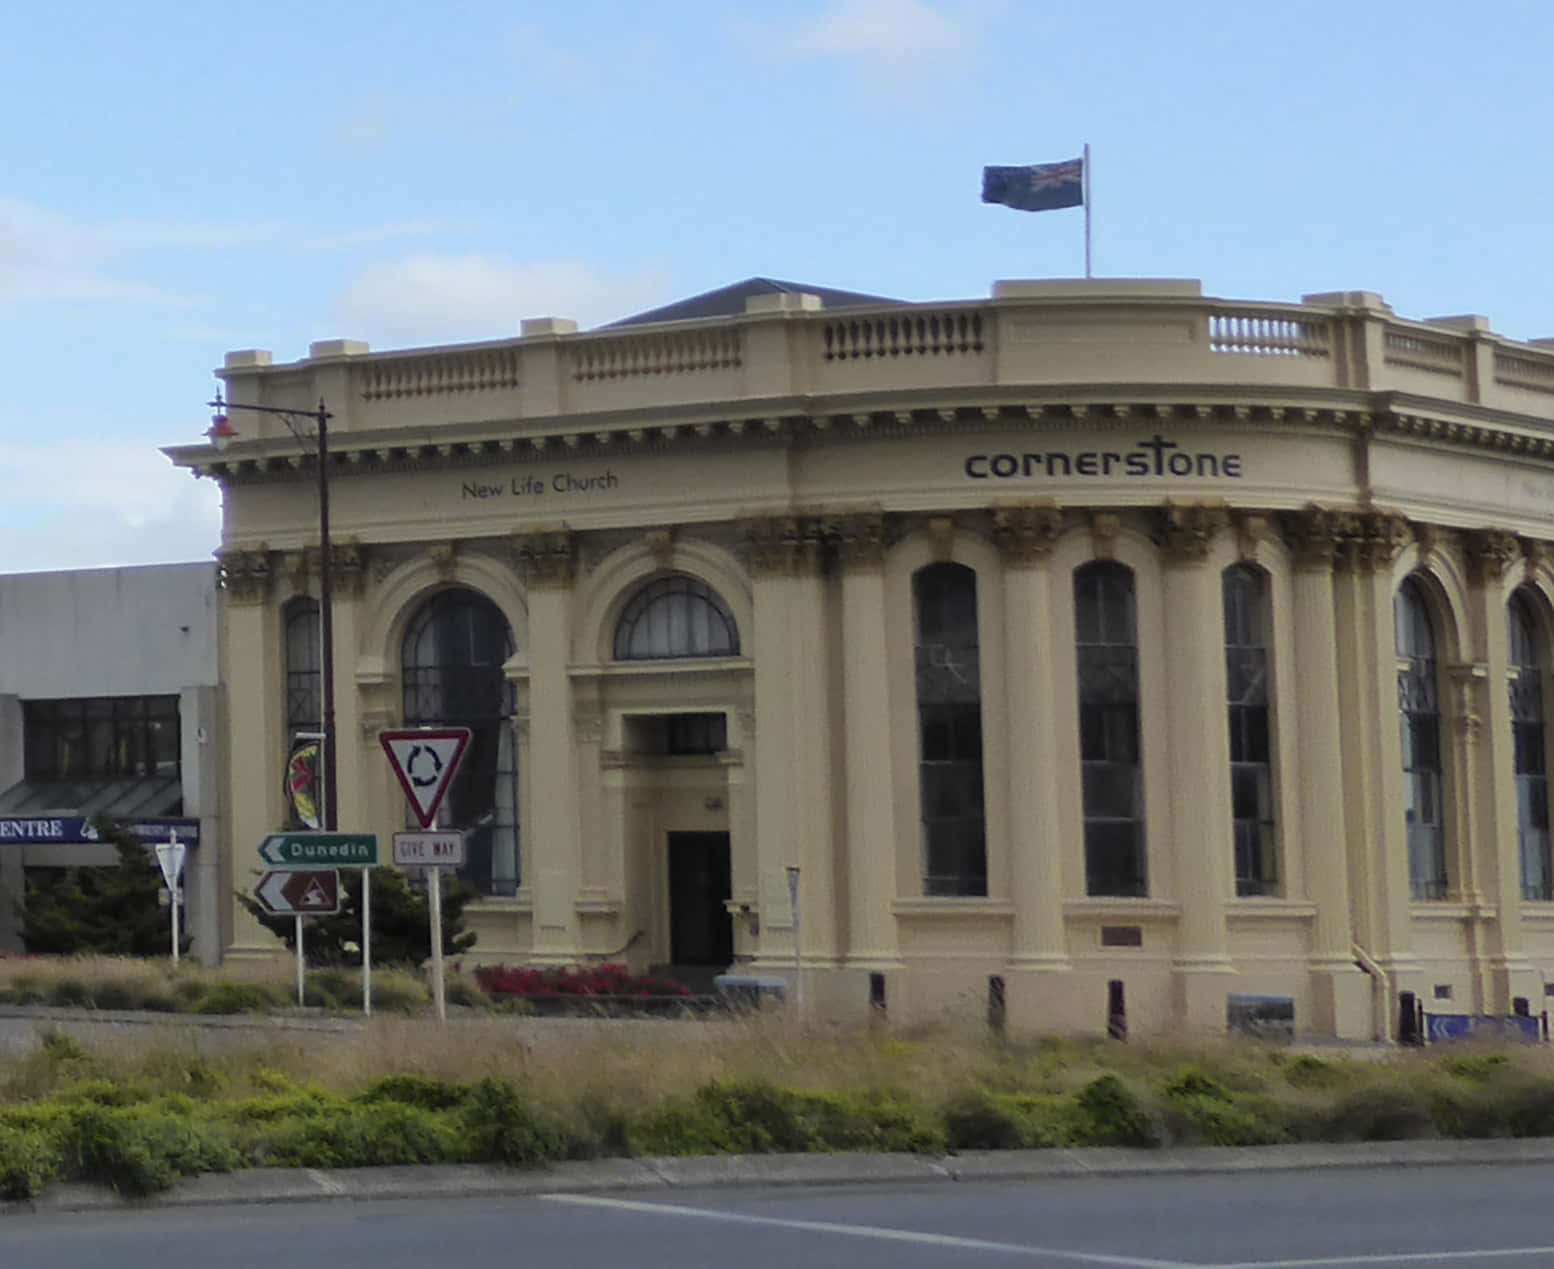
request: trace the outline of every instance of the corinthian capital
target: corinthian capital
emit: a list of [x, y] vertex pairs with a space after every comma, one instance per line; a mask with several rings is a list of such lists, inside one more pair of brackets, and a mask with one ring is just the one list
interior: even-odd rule
[[230, 548], [218, 554], [218, 583], [230, 603], [243, 604], [263, 603], [268, 597], [272, 575], [269, 551], [262, 544], [254, 548]]
[[1190, 503], [1169, 502], [1156, 513], [1155, 537], [1169, 561], [1176, 563], [1197, 563], [1206, 560], [1215, 536], [1229, 524], [1229, 515], [1226, 507], [1219, 503]]
[[818, 517], [796, 514], [779, 514], [748, 517], [740, 522], [739, 528], [745, 556], [751, 571], [758, 574], [803, 575], [819, 572], [824, 546], [824, 524]]
[[1014, 566], [1028, 566], [1049, 555], [1063, 528], [1063, 514], [1055, 502], [1045, 501], [998, 505], [993, 508], [993, 536], [1005, 562]]

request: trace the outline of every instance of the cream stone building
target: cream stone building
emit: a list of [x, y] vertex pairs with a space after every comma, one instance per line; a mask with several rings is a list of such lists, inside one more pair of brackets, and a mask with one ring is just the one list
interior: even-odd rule
[[[1133, 1031], [1224, 1025], [1231, 996], [1289, 997], [1302, 1033], [1388, 1036], [1403, 991], [1451, 1013], [1506, 1014], [1554, 981], [1554, 881], [1548, 835], [1549, 692], [1554, 651], [1554, 340], [1512, 343], [1475, 316], [1405, 321], [1369, 292], [1308, 295], [1298, 304], [1215, 300], [1184, 280], [1002, 281], [987, 299], [911, 304], [756, 280], [592, 332], [555, 317], [524, 322], [519, 339], [381, 353], [345, 339], [316, 343], [299, 363], [235, 351], [219, 373], [231, 402], [329, 411], [341, 828], [391, 834], [407, 817], [376, 733], [399, 725], [468, 724], [476, 739], [444, 817], [468, 832], [479, 962], [573, 963], [610, 956], [699, 980], [724, 970], [796, 976], [789, 868], [798, 867], [805, 1006], [831, 1016], [917, 1020], [994, 1001], [1012, 1029], [1102, 1030], [1120, 983]], [[318, 509], [313, 454], [278, 419], [235, 412], [236, 443], [167, 451], [225, 488], [221, 625], [227, 780], [219, 835], [228, 893], [251, 876], [258, 841], [287, 818], [281, 779], [293, 735], [318, 726]], [[221, 928], [227, 956], [271, 953], [274, 940], [229, 905]]]

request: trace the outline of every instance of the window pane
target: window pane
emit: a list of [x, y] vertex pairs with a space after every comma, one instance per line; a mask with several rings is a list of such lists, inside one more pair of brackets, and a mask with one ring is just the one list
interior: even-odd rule
[[1077, 569], [1074, 578], [1083, 811], [1085, 818], [1087, 892], [1093, 895], [1141, 896], [1146, 893], [1142, 787], [1139, 743], [1138, 682], [1133, 575], [1126, 567], [1110, 562], [1100, 562]]
[[986, 893], [985, 823], [976, 580], [973, 569], [943, 562], [920, 569], [913, 578], [916, 684], [919, 725], [919, 775], [924, 856], [924, 893], [931, 895], [981, 895]]
[[653, 580], [637, 592], [625, 609], [615, 631], [615, 656], [619, 659], [654, 659], [738, 655], [740, 644], [733, 616], [721, 596], [701, 580], [678, 574]]

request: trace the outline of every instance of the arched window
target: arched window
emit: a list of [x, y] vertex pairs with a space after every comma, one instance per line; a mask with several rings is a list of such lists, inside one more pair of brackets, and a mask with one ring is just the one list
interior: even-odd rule
[[1277, 894], [1278, 881], [1270, 726], [1268, 662], [1268, 599], [1265, 573], [1246, 565], [1235, 565], [1223, 571], [1222, 579], [1235, 875], [1238, 896]]
[[622, 614], [615, 631], [614, 654], [617, 659], [668, 659], [738, 655], [739, 637], [734, 618], [721, 596], [704, 582], [680, 573], [650, 580], [633, 597]]
[[503, 613], [490, 600], [468, 589], [445, 590], [428, 601], [410, 622], [402, 647], [403, 716], [406, 726], [429, 725], [470, 727], [472, 739], [439, 814], [439, 826], [465, 830], [467, 863], [458, 875], [484, 893], [512, 894], [518, 885], [516, 748], [511, 721], [515, 708], [514, 689], [502, 670], [515, 646]]
[[1098, 896], [1146, 896], [1147, 879], [1140, 741], [1138, 667], [1133, 571], [1118, 563], [1103, 561], [1082, 566], [1074, 573], [1074, 590], [1087, 894]]
[[912, 581], [915, 627], [916, 690], [920, 745], [920, 799], [924, 857], [924, 894], [944, 896], [979, 896], [987, 893], [983, 764], [976, 573], [969, 567], [952, 563], [934, 563], [915, 572]]
[[1525, 899], [1543, 901], [1554, 899], [1554, 875], [1550, 858], [1547, 748], [1540, 632], [1529, 597], [1519, 590], [1509, 598], [1507, 615], [1509, 647], [1510, 702], [1514, 741], [1514, 767], [1517, 798], [1522, 890]]
[[292, 824], [314, 830], [323, 826], [320, 780], [321, 767], [322, 698], [320, 606], [316, 600], [300, 597], [291, 600], [284, 609], [286, 756], [285, 789]]
[[1435, 632], [1423, 584], [1414, 576], [1403, 581], [1396, 595], [1394, 607], [1403, 770], [1405, 783], [1404, 797], [1411, 893], [1416, 900], [1445, 898], [1448, 886], [1444, 829], [1440, 700]]
[[321, 639], [319, 606], [316, 600], [300, 598], [291, 601], [285, 609], [286, 715], [289, 741], [296, 738], [296, 733], [318, 731], [321, 727]]

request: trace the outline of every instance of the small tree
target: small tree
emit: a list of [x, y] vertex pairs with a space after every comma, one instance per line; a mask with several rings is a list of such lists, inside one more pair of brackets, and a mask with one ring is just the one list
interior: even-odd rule
[[[306, 917], [304, 940], [305, 960], [315, 966], [342, 966], [359, 964], [362, 934], [361, 904], [363, 872], [371, 878], [372, 958], [374, 965], [421, 965], [431, 956], [429, 902], [423, 888], [412, 886], [405, 875], [391, 868], [341, 869], [341, 909], [337, 914]], [[444, 955], [457, 955], [474, 946], [477, 936], [463, 928], [463, 909], [476, 892], [467, 885], [452, 877], [444, 879], [442, 901], [442, 942]], [[284, 942], [288, 949], [295, 951], [295, 917], [270, 915], [251, 895], [238, 892], [237, 899], [252, 916]]]
[[[134, 956], [166, 955], [170, 950], [170, 913], [158, 903], [165, 879], [147, 846], [125, 826], [107, 816], [97, 816], [91, 821], [99, 839], [116, 847], [119, 861], [111, 866], [37, 870], [28, 877], [24, 904], [18, 910], [23, 922], [22, 938], [27, 951], [34, 954], [96, 954]], [[187, 934], [180, 938], [180, 952], [186, 952], [192, 940]]]

